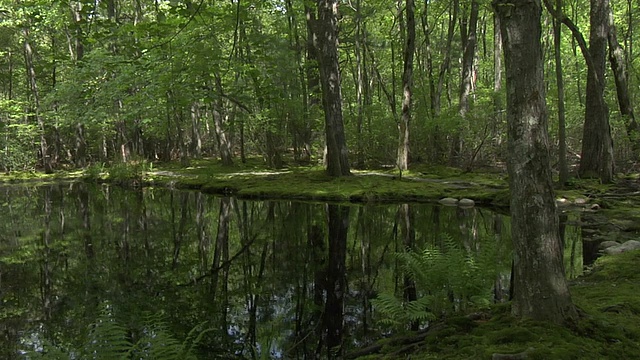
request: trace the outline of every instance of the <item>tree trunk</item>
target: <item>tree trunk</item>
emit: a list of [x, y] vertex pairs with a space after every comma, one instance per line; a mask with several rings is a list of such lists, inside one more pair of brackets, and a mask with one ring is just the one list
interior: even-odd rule
[[514, 250], [514, 289], [512, 311], [514, 316], [562, 324], [577, 317], [577, 312], [572, 302], [564, 272], [563, 256], [558, 229], [558, 219], [554, 199], [548, 144], [547, 119], [541, 43], [541, 7], [540, 0], [495, 0], [493, 5], [500, 19], [506, 70], [508, 141], [509, 157], [508, 165], [511, 196], [512, 239]]
[[319, 18], [314, 29], [314, 33], [318, 40], [318, 56], [325, 114], [325, 124], [327, 155], [327, 175], [336, 177], [350, 175], [350, 168], [344, 130], [342, 110], [342, 100], [340, 80], [340, 72], [338, 54], [338, 0], [318, 0], [317, 5]]
[[610, 5], [608, 11], [608, 32], [609, 60], [614, 76], [620, 113], [625, 118], [625, 122], [627, 134], [631, 142], [632, 148], [636, 157], [640, 149], [640, 144], [638, 134], [639, 127], [636, 121], [629, 91], [628, 76], [624, 51], [617, 39], [617, 33], [614, 21], [613, 13]]
[[213, 105], [213, 115], [214, 125], [217, 143], [220, 154], [220, 158], [224, 166], [229, 166], [233, 165], [231, 146], [224, 124], [224, 104], [222, 98], [223, 94], [222, 83], [218, 74], [215, 74], [215, 81], [216, 91], [218, 94], [217, 99]]
[[28, 81], [32, 93], [34, 104], [34, 114], [40, 135], [40, 154], [42, 167], [47, 174], [52, 172], [51, 160], [48, 151], [45, 129], [45, 124], [41, 114], [40, 96], [36, 77], [35, 66], [33, 62], [33, 50], [30, 39], [30, 32], [28, 28], [23, 28], [24, 44], [24, 55]]
[[607, 44], [608, 26], [608, 14], [609, 0], [591, 0], [590, 23], [591, 27], [590, 36], [589, 52], [593, 68], [588, 73], [587, 82], [585, 119], [582, 142], [582, 153], [579, 172], [581, 177], [599, 177], [603, 183], [610, 183], [613, 179], [613, 145], [609, 122], [609, 111], [604, 98], [605, 85], [604, 76]]
[[346, 206], [334, 205], [327, 205], [328, 221], [329, 253], [327, 267], [326, 299], [324, 315], [324, 320], [327, 330], [327, 344], [329, 359], [341, 359], [343, 351], [342, 347], [344, 328], [343, 319], [345, 294], [347, 290], [346, 273], [346, 250], [347, 236], [349, 224], [349, 214], [350, 208]]
[[[553, 28], [554, 34], [555, 66], [557, 90], [558, 94], [557, 102], [558, 110], [558, 156], [559, 178], [560, 186], [564, 186], [568, 180], [568, 169], [566, 155], [567, 151], [566, 142], [565, 109], [563, 71], [561, 61], [561, 24], [559, 20], [554, 18]], [[562, 0], [556, 0], [556, 9], [562, 9]]]
[[403, 85], [402, 117], [398, 124], [399, 138], [396, 163], [399, 171], [407, 170], [408, 166], [409, 150], [409, 136], [410, 132], [409, 128], [411, 117], [412, 87], [413, 77], [413, 61], [415, 49], [415, 4], [413, 0], [406, 0], [405, 10], [406, 12], [406, 34], [404, 48], [404, 65], [402, 81]]
[[[477, 0], [472, 0], [470, 14], [468, 24], [468, 29], [462, 23], [461, 28], [461, 32], [463, 43], [463, 53], [461, 81], [459, 99], [459, 113], [464, 122], [464, 120], [469, 109], [469, 99], [475, 83], [475, 65], [474, 67], [477, 39], [477, 27], [479, 8], [479, 4]], [[452, 165], [459, 165], [462, 152], [462, 122], [454, 132], [452, 137], [451, 150], [451, 156], [450, 161]]]
[[[493, 41], [494, 45], [493, 53], [494, 63], [494, 76], [493, 99], [493, 108], [494, 112], [491, 138], [494, 139], [494, 147], [500, 152], [504, 137], [503, 132], [504, 114], [504, 101], [502, 93], [502, 73], [503, 69], [502, 58], [503, 54], [501, 33], [500, 32], [500, 21], [498, 16], [495, 13], [493, 17], [494, 25], [494, 37]], [[498, 157], [496, 154], [496, 160]]]

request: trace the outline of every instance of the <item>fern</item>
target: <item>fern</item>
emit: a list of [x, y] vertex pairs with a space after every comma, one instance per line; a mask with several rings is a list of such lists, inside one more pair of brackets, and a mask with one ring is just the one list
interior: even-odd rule
[[105, 302], [98, 318], [95, 323], [90, 326], [89, 337], [84, 350], [84, 358], [93, 359], [114, 359], [127, 357], [127, 355], [131, 349], [132, 345], [127, 338], [127, 330], [117, 322], [114, 315], [113, 306]]
[[88, 338], [81, 351], [67, 350], [48, 343], [45, 339], [43, 348], [39, 351], [28, 352], [29, 358], [40, 359], [62, 359], [66, 358], [99, 360], [104, 359], [126, 359], [183, 360], [196, 359], [194, 348], [211, 329], [204, 329], [205, 323], [201, 323], [193, 328], [183, 342], [178, 341], [169, 330], [166, 322], [161, 315], [149, 315], [143, 325], [141, 338], [133, 345], [129, 340], [129, 331], [119, 324], [116, 319], [113, 306], [105, 302], [96, 321], [90, 326]]
[[418, 252], [411, 251], [395, 254], [401, 271], [415, 282], [419, 297], [416, 301], [405, 303], [400, 300], [393, 294], [381, 293], [373, 303], [377, 310], [384, 316], [383, 323], [396, 326], [402, 326], [414, 321], [424, 322], [454, 311], [464, 310], [471, 306], [483, 306], [490, 303], [492, 286], [501, 265], [498, 259], [498, 245], [494, 242], [483, 242], [481, 251], [472, 252], [462, 247], [450, 235], [443, 235], [440, 248], [428, 247]]

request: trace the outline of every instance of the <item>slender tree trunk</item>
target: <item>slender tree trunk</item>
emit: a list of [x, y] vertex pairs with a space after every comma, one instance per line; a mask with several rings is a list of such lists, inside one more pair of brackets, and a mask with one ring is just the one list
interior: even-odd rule
[[342, 115], [342, 98], [340, 80], [340, 72], [338, 54], [338, 0], [317, 0], [318, 20], [314, 29], [314, 33], [318, 40], [317, 44], [320, 69], [320, 77], [322, 85], [323, 103], [325, 114], [325, 125], [327, 153], [327, 174], [334, 177], [350, 175], [350, 168]]
[[514, 316], [563, 324], [577, 318], [577, 312], [572, 302], [564, 272], [563, 256], [558, 229], [558, 219], [554, 197], [550, 163], [541, 41], [541, 0], [494, 0], [493, 5], [500, 19], [505, 61], [507, 96], [508, 145], [510, 157], [508, 163], [511, 198], [512, 239], [514, 250], [514, 289], [512, 311]]
[[[472, 0], [469, 18], [467, 26], [464, 26], [464, 20], [461, 29], [461, 34], [463, 41], [463, 52], [461, 81], [459, 97], [459, 114], [464, 122], [470, 107], [470, 98], [475, 82], [475, 59], [477, 40], [477, 28], [479, 9], [479, 4], [477, 0]], [[454, 165], [460, 164], [463, 149], [462, 128], [462, 122], [454, 132], [452, 137], [450, 162]]]
[[399, 137], [396, 163], [399, 171], [407, 170], [409, 158], [409, 142], [411, 114], [413, 73], [413, 62], [415, 50], [415, 4], [413, 0], [406, 0], [405, 6], [406, 16], [406, 34], [404, 48], [404, 65], [402, 81], [403, 85], [402, 117], [398, 125]]
[[618, 41], [614, 18], [611, 6], [609, 6], [608, 13], [608, 34], [609, 60], [614, 76], [615, 83], [619, 108], [621, 115], [626, 118], [625, 122], [627, 134], [631, 142], [632, 148], [636, 156], [640, 150], [640, 138], [638, 133], [639, 127], [634, 114], [634, 110], [629, 90], [628, 75], [624, 50]]
[[609, 110], [604, 99], [605, 84], [604, 77], [607, 45], [608, 25], [608, 14], [609, 0], [591, 0], [589, 53], [592, 61], [592, 69], [588, 72], [587, 83], [587, 96], [582, 143], [582, 153], [579, 172], [582, 177], [598, 177], [604, 183], [610, 183], [613, 179], [614, 160], [613, 155], [613, 145], [609, 121]]
[[[558, 114], [558, 156], [559, 178], [560, 186], [564, 186], [568, 180], [568, 174], [566, 137], [565, 114], [564, 85], [563, 72], [561, 60], [561, 24], [559, 20], [554, 18], [553, 26], [554, 36], [555, 64], [556, 80], [558, 96], [557, 100]], [[556, 0], [556, 9], [562, 9], [562, 0]]]
[[228, 135], [225, 128], [225, 122], [224, 118], [225, 116], [223, 99], [222, 98], [223, 92], [221, 79], [218, 74], [215, 74], [215, 81], [216, 91], [218, 94], [217, 100], [213, 104], [213, 115], [214, 125], [217, 143], [220, 154], [220, 158], [224, 166], [229, 166], [233, 165], [233, 161], [232, 156], [230, 140], [228, 139]]
[[501, 33], [500, 30], [500, 20], [495, 12], [493, 17], [494, 25], [494, 34], [493, 41], [494, 47], [493, 51], [494, 69], [493, 105], [494, 114], [492, 128], [492, 139], [494, 139], [494, 145], [499, 151], [503, 141], [504, 103], [503, 95], [501, 94], [502, 88], [502, 73], [503, 69], [502, 58], [503, 54]]
[[48, 152], [48, 148], [46, 136], [45, 122], [41, 114], [41, 109], [40, 96], [37, 81], [35, 67], [33, 60], [33, 49], [31, 43], [29, 29], [25, 27], [22, 32], [24, 39], [23, 47], [26, 69], [28, 80], [32, 94], [34, 103], [33, 108], [34, 114], [40, 135], [40, 151], [41, 163], [45, 172], [50, 174], [53, 170], [52, 169], [50, 156]]

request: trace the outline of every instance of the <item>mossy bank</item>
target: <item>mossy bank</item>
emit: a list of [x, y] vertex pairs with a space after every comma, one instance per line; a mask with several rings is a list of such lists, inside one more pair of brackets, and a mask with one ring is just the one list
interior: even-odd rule
[[525, 320], [511, 318], [508, 304], [495, 305], [470, 315], [451, 318], [435, 324], [424, 333], [399, 336], [381, 340], [359, 353], [347, 354], [347, 358], [370, 359], [558, 359], [640, 359], [640, 299], [637, 295], [640, 291], [640, 273], [637, 268], [640, 261], [640, 250], [599, 259], [590, 273], [572, 281], [571, 291], [574, 302], [581, 310], [581, 319], [571, 326], [565, 327]]

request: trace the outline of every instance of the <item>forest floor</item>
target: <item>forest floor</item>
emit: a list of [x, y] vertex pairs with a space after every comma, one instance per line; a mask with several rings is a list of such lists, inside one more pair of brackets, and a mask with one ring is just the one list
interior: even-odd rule
[[640, 359], [640, 272], [637, 267], [640, 262], [640, 250], [617, 255], [601, 257], [589, 273], [572, 281], [570, 289], [574, 303], [578, 306], [581, 316], [579, 320], [567, 327], [556, 326], [546, 323], [515, 319], [509, 314], [510, 308], [508, 304], [495, 305], [464, 316], [453, 317], [434, 324], [423, 332], [383, 339], [368, 347], [346, 355], [347, 359], [546, 359], [556, 360], [573, 359], [579, 360], [602, 359]]
[[[588, 274], [571, 281], [571, 293], [584, 316], [569, 328], [515, 319], [509, 316], [509, 304], [496, 305], [469, 315], [450, 318], [421, 333], [384, 339], [347, 357], [367, 359], [543, 359], [640, 359], [640, 295], [640, 251], [602, 257]], [[509, 201], [507, 172], [495, 170], [471, 172], [445, 167], [415, 166], [401, 174], [393, 167], [352, 171], [354, 176], [337, 178], [328, 177], [321, 166], [293, 166], [278, 170], [266, 170], [260, 158], [245, 163], [223, 168], [216, 160], [192, 160], [190, 165], [135, 163], [107, 167], [94, 165], [82, 171], [68, 171], [45, 175], [40, 173], [16, 173], [0, 175], [0, 183], [41, 183], [80, 180], [106, 182], [135, 187], [157, 186], [199, 190], [207, 193], [229, 195], [251, 199], [291, 199], [356, 203], [383, 202], [436, 202], [446, 197], [472, 199], [477, 205], [488, 206], [507, 213]], [[615, 184], [603, 185], [593, 180], [575, 179], [562, 189], [556, 189], [557, 204], [565, 211], [577, 211], [584, 215], [578, 220], [591, 229], [592, 239], [607, 240], [640, 239], [640, 183], [637, 175], [619, 176]]]

